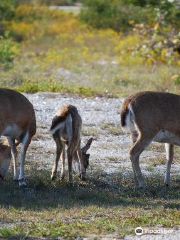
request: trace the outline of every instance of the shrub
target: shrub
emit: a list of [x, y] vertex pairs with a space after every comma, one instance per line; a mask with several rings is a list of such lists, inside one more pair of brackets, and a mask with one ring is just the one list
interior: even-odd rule
[[14, 59], [14, 57], [17, 51], [17, 45], [13, 43], [13, 41], [12, 40], [8, 38], [8, 33], [6, 33], [5, 36], [6, 37], [0, 36], [0, 63], [6, 63], [4, 64], [11, 63]]
[[5, 20], [9, 20], [13, 18], [16, 5], [15, 2], [15, 0], [1, 0], [0, 3], [0, 21]]
[[10, 20], [14, 17], [14, 12], [16, 7], [15, 0], [0, 0], [0, 35], [4, 34], [5, 30], [5, 21]]
[[40, 2], [45, 3], [49, 5], [57, 6], [61, 6], [66, 5], [66, 6], [71, 5], [71, 6], [81, 1], [75, 0], [43, 0]]
[[36, 26], [36, 25], [32, 23], [20, 22], [11, 22], [10, 26], [9, 24], [8, 30], [9, 30], [11, 35], [16, 41], [21, 42], [22, 40], [26, 40], [27, 39], [34, 34]]
[[179, 22], [180, 14], [179, 0], [162, 0], [158, 1], [152, 0], [108, 0], [86, 0], [84, 3], [84, 8], [81, 10], [80, 17], [81, 20], [96, 28], [112, 28], [117, 31], [126, 30], [131, 27], [132, 22], [136, 24], [141, 23], [146, 23], [150, 24], [158, 19], [163, 17], [164, 23], [171, 24], [179, 28], [180, 24], [180, 20]]
[[19, 21], [25, 21], [32, 22], [36, 20], [39, 20], [45, 17], [48, 17], [49, 11], [48, 7], [43, 5], [40, 5], [37, 3], [33, 4], [22, 4], [17, 7], [15, 11], [15, 19]]
[[152, 13], [150, 13], [149, 9], [143, 9], [138, 6], [134, 6], [130, 4], [128, 5], [124, 4], [122, 1], [112, 0], [87, 0], [84, 4], [85, 7], [81, 10], [80, 15], [80, 19], [83, 21], [96, 28], [111, 28], [117, 31], [124, 30], [128, 30], [126, 29], [132, 27], [131, 24], [132, 20], [136, 23], [145, 22], [151, 18], [152, 18]]

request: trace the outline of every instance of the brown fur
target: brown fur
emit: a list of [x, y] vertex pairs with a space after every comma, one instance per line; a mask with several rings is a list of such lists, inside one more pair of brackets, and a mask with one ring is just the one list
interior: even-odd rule
[[[36, 131], [36, 121], [35, 114], [33, 106], [30, 102], [25, 96], [20, 93], [13, 90], [9, 89], [0, 88], [0, 137], [1, 135], [5, 135], [7, 136], [13, 153], [14, 165], [14, 179], [17, 180], [16, 165], [16, 161], [17, 153], [15, 141], [17, 140], [20, 144], [23, 141], [25, 136], [27, 132], [29, 133], [25, 142], [21, 149], [21, 153], [22, 155], [21, 160], [20, 177], [19, 175], [20, 185], [25, 185], [24, 178], [24, 160], [26, 153], [28, 147], [31, 141], [32, 136], [35, 135]], [[18, 127], [18, 131], [12, 133], [8, 133], [8, 135], [4, 132], [9, 126], [13, 126], [14, 125]]]
[[[36, 131], [35, 115], [33, 106], [25, 96], [13, 90], [0, 88], [0, 115], [1, 113], [0, 122], [0, 132], [2, 132], [8, 124], [14, 123], [15, 124], [21, 128], [24, 133], [28, 127], [30, 130], [31, 135], [34, 135]], [[23, 139], [16, 139], [21, 141]]]
[[[80, 163], [80, 175], [82, 179], [85, 179], [86, 168], [87, 168], [89, 160], [89, 154], [86, 154], [86, 151], [89, 149], [93, 139], [89, 139], [86, 145], [82, 150], [80, 146], [81, 144], [80, 134], [82, 125], [82, 121], [81, 116], [80, 116], [76, 107], [72, 105], [63, 105], [58, 111], [53, 119], [51, 127], [51, 131], [57, 127], [60, 123], [65, 123], [66, 125], [59, 126], [61, 127], [54, 132], [53, 137], [53, 138], [56, 143], [56, 157], [52, 171], [52, 175], [51, 177], [53, 181], [56, 178], [57, 168], [60, 155], [61, 157], [62, 166], [61, 171], [61, 178], [64, 178], [65, 172], [65, 143], [67, 146], [68, 165], [69, 173], [69, 182], [71, 183], [73, 182], [72, 171], [72, 160], [74, 159], [79, 161]], [[67, 128], [71, 128], [72, 126], [72, 136], [69, 136], [69, 134], [67, 130]], [[71, 116], [72, 122], [72, 123], [66, 121], [69, 115]]]
[[3, 180], [6, 173], [8, 171], [11, 159], [11, 149], [9, 145], [7, 140], [6, 140], [2, 142], [1, 140], [0, 145], [0, 179], [2, 179]]
[[169, 93], [159, 92], [155, 92], [145, 91], [147, 92], [142, 92], [132, 95], [125, 100], [122, 107], [121, 116], [127, 115], [129, 105], [130, 103], [132, 108], [135, 115], [136, 123], [140, 131], [151, 131], [152, 135], [161, 129], [165, 129], [170, 131], [175, 134], [180, 134], [180, 96], [175, 94]]
[[[140, 92], [132, 95], [127, 98], [123, 103], [121, 111], [121, 124], [123, 128], [127, 125], [126, 121], [126, 117], [129, 112], [130, 111], [133, 116], [132, 124], [136, 124], [130, 130], [132, 138], [132, 146], [130, 150], [130, 157], [131, 159], [135, 177], [135, 181], [138, 182], [140, 187], [144, 187], [144, 183], [139, 165], [139, 156], [144, 150], [153, 140], [167, 143], [166, 144], [167, 154], [167, 161], [168, 163], [167, 168], [166, 179], [165, 181], [167, 186], [169, 183], [170, 173], [170, 169], [173, 157], [173, 144], [180, 145], [180, 140], [173, 139], [173, 136], [166, 138], [162, 139], [158, 139], [156, 135], [160, 132], [167, 131], [171, 134], [180, 138], [180, 96], [172, 93], [156, 92], [147, 91], [145, 92]], [[128, 107], [131, 106], [132, 112]]]
[[72, 114], [73, 116], [73, 112], [76, 113], [77, 113], [77, 108], [75, 106], [69, 105], [65, 105], [60, 109], [59, 109], [52, 121], [52, 124], [50, 130], [54, 129], [58, 124], [65, 121], [67, 117], [68, 114]]

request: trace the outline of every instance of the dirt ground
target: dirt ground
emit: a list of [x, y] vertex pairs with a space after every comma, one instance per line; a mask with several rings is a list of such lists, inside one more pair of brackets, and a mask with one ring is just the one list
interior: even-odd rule
[[[53, 117], [59, 108], [64, 104], [74, 104], [78, 109], [83, 121], [82, 138], [82, 144], [87, 141], [88, 138], [93, 137], [94, 141], [90, 150], [91, 157], [90, 162], [90, 172], [93, 168], [104, 171], [107, 173], [117, 172], [122, 170], [125, 174], [132, 172], [131, 163], [129, 158], [130, 138], [128, 134], [122, 132], [120, 125], [120, 110], [123, 99], [113, 98], [88, 98], [72, 97], [55, 93], [39, 93], [35, 94], [28, 94], [26, 95], [33, 104], [36, 112], [37, 124], [37, 132], [35, 137], [34, 137], [30, 146], [31, 150], [28, 151], [30, 159], [35, 160], [39, 167], [52, 168], [55, 151], [55, 145], [49, 131]], [[162, 144], [154, 143], [146, 151], [142, 153], [140, 162], [141, 162], [142, 171], [145, 175], [152, 171], [152, 168], [157, 171], [164, 172], [166, 167], [165, 164], [161, 164], [155, 163], [150, 170], [149, 165], [154, 161], [152, 160], [160, 157], [165, 159], [165, 152]], [[173, 163], [171, 172], [175, 174], [179, 174], [180, 170], [179, 164]]]

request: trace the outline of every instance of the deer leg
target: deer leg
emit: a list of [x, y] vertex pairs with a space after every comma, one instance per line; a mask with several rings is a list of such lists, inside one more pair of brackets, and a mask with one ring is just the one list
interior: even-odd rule
[[60, 159], [61, 157], [61, 171], [60, 178], [63, 179], [64, 179], [65, 175], [65, 145], [66, 144], [62, 143], [62, 149]]
[[[136, 131], [132, 131], [131, 134], [131, 141], [132, 147], [134, 145], [137, 140], [138, 136], [138, 133]], [[137, 180], [135, 169], [133, 163], [132, 166], [134, 176], [134, 180], [137, 187], [138, 187], [138, 178]]]
[[151, 142], [153, 140], [149, 139], [145, 139], [141, 137], [140, 137], [132, 147], [130, 151], [130, 157], [134, 171], [135, 172], [139, 187], [141, 188], [145, 188], [145, 184], [144, 179], [142, 175], [141, 170], [139, 164], [139, 159], [140, 155]]
[[79, 164], [80, 174], [79, 176], [81, 180], [85, 181], [86, 179], [86, 171], [84, 165], [82, 156], [82, 152], [80, 148], [80, 146], [79, 144], [77, 151], [77, 155], [79, 160]]
[[132, 131], [131, 134], [131, 142], [133, 146], [137, 140], [138, 136], [138, 132], [136, 131]]
[[74, 153], [72, 149], [71, 151], [71, 147], [68, 147], [67, 153], [68, 163], [68, 168], [69, 182], [71, 184], [73, 184], [73, 180], [72, 167], [72, 162]]
[[12, 137], [7, 137], [9, 144], [11, 148], [11, 150], [13, 161], [14, 175], [14, 181], [18, 181], [18, 177], [17, 164], [17, 151], [15, 143], [15, 139]]
[[138, 179], [136, 175], [136, 171], [135, 170], [133, 162], [132, 165], [133, 173], [134, 177], [134, 181], [137, 188], [139, 186]]
[[62, 150], [62, 144], [60, 139], [58, 135], [53, 135], [53, 138], [56, 144], [56, 157], [54, 161], [54, 164], [52, 169], [51, 180], [55, 180], [57, 176], [56, 177], [57, 173], [57, 169], [59, 160]]
[[165, 144], [166, 155], [167, 167], [166, 172], [165, 179], [164, 181], [166, 186], [169, 186], [170, 182], [170, 173], [171, 165], [173, 160], [174, 152], [174, 146], [172, 144], [166, 143]]
[[19, 181], [19, 185], [23, 187], [24, 186], [26, 186], [26, 183], [24, 179], [24, 166], [25, 158], [27, 150], [28, 147], [31, 141], [31, 137], [29, 133], [29, 131], [27, 131], [23, 138], [22, 143], [20, 154], [20, 168]]
[[78, 172], [78, 173], [80, 177], [80, 172], [81, 168], [80, 170], [80, 164], [79, 160], [78, 151], [75, 151], [74, 154], [73, 163], [73, 167], [76, 172]]

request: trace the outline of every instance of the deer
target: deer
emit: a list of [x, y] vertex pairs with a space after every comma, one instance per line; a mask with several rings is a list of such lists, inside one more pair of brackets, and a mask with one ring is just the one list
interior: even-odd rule
[[5, 140], [0, 142], [0, 180], [3, 181], [6, 173], [8, 170], [10, 165], [11, 159], [11, 149], [9, 145], [7, 140]]
[[166, 186], [169, 186], [170, 182], [170, 173], [171, 165], [173, 160], [174, 152], [174, 145], [180, 146], [180, 96], [172, 93], [148, 91], [139, 92], [129, 96], [124, 101], [122, 105], [121, 112], [121, 124], [122, 128], [129, 131], [131, 136], [132, 145], [130, 149], [130, 157], [134, 174], [134, 179], [137, 186], [141, 188], [145, 188], [145, 183], [141, 171], [139, 164], [139, 158], [141, 153], [149, 146], [152, 141], [156, 142], [165, 143], [166, 157], [167, 165], [165, 177], [164, 181]]
[[[51, 180], [55, 180], [57, 176], [57, 169], [59, 160], [61, 157], [61, 167], [60, 180], [63, 180], [65, 176], [65, 155], [67, 151], [68, 167], [68, 175], [69, 185], [73, 185], [72, 163], [74, 159], [74, 161], [78, 162], [79, 176], [81, 180], [86, 181], [86, 171], [89, 165], [89, 160], [90, 154], [86, 154], [91, 145], [94, 138], [89, 138], [85, 146], [81, 148], [81, 135], [82, 121], [81, 117], [78, 112], [77, 108], [73, 105], [65, 104], [58, 110], [56, 114], [53, 118], [51, 128], [50, 126], [50, 131], [56, 144], [56, 156], [52, 170]], [[67, 146], [67, 150], [65, 149]]]
[[[35, 112], [33, 106], [30, 102], [24, 95], [19, 92], [10, 89], [0, 88], [0, 136], [4, 136], [7, 137], [11, 151], [12, 155], [13, 162], [14, 176], [14, 181], [20, 182], [18, 186], [23, 187], [27, 185], [25, 181], [24, 174], [24, 170], [25, 158], [27, 150], [32, 138], [36, 132], [36, 121]], [[21, 143], [20, 152], [20, 172], [18, 177], [17, 162], [17, 147]]]

